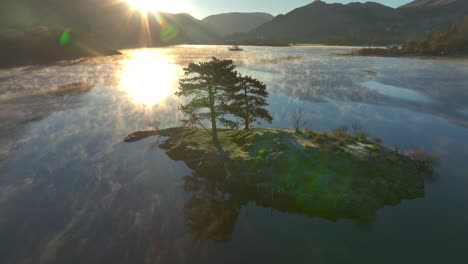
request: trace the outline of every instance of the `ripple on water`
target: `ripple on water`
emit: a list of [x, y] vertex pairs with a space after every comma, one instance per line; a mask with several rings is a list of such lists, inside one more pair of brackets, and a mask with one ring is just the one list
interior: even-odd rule
[[398, 87], [390, 85], [383, 84], [375, 81], [368, 81], [361, 84], [364, 87], [377, 92], [383, 95], [390, 97], [409, 101], [422, 102], [426, 103], [431, 102], [430, 98], [418, 92], [405, 88]]
[[466, 109], [460, 109], [459, 112], [463, 115], [468, 117], [468, 108], [464, 108]]

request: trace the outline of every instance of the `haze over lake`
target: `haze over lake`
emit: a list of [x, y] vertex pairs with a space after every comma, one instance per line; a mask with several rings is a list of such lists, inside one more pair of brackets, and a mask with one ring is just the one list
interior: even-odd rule
[[[67, 61], [52, 65], [0, 69], [0, 238], [0, 263], [341, 263], [352, 259], [352, 263], [437, 263], [467, 259], [468, 185], [468, 59], [385, 58], [341, 56], [355, 48], [318, 46], [290, 47], [244, 47], [245, 52], [232, 53], [224, 46], [175, 46], [166, 48], [124, 50], [123, 55]], [[188, 225], [197, 217], [190, 213], [193, 208], [201, 210], [210, 202], [191, 203], [200, 190], [193, 190], [187, 179], [193, 173], [183, 162], [171, 160], [157, 144], [165, 138], [152, 137], [129, 145], [122, 141], [130, 133], [148, 128], [148, 123], [159, 121], [161, 128], [180, 126], [179, 99], [174, 95], [184, 68], [190, 63], [209, 59], [214, 56], [234, 60], [241, 73], [253, 76], [266, 83], [270, 93], [268, 109], [274, 118], [273, 122], [259, 127], [292, 128], [291, 115], [301, 108], [304, 114], [305, 128], [326, 132], [341, 126], [359, 126], [373, 136], [381, 138], [385, 147], [392, 148], [399, 144], [403, 152], [419, 148], [438, 156], [441, 161], [437, 169], [438, 177], [425, 186], [425, 197], [384, 206], [370, 219], [327, 219], [323, 217], [290, 213], [260, 206], [253, 202], [231, 207], [227, 203], [211, 218], [213, 226], [218, 226], [224, 241], [200, 238]]]

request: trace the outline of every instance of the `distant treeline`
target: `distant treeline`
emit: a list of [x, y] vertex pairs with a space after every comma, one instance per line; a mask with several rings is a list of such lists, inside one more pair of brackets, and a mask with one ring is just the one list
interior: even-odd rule
[[6, 30], [0, 30], [0, 67], [5, 67], [26, 65], [35, 64], [45, 64], [61, 60], [74, 59], [84, 57], [121, 54], [119, 52], [108, 48], [103, 44], [88, 34], [74, 30], [61, 28], [52, 29], [43, 26], [36, 27], [28, 31], [23, 31], [10, 29]]
[[396, 46], [385, 48], [364, 48], [354, 53], [360, 55], [392, 56], [430, 55], [435, 56], [451, 56], [468, 54], [468, 15], [462, 20], [452, 25], [445, 31], [433, 33], [424, 40], [420, 41], [411, 41], [407, 42], [400, 47]]
[[468, 52], [468, 16], [461, 21], [451, 26], [447, 31], [443, 32], [438, 32], [431, 34], [428, 38], [424, 40], [419, 42], [413, 41], [406, 43], [402, 48], [402, 52], [413, 53], [440, 54], [451, 54], [461, 52]]

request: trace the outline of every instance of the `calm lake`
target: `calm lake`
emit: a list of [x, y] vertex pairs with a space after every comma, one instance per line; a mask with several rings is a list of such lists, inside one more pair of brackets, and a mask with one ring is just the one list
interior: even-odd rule
[[[127, 50], [120, 56], [78, 60], [47, 66], [34, 66], [0, 70], [0, 263], [68, 263], [399, 263], [467, 263], [468, 251], [468, 60], [353, 57], [336, 55], [349, 52], [351, 48], [317, 46], [281, 48], [245, 47], [245, 52], [229, 52], [225, 46], [178, 46], [158, 49]], [[292, 128], [291, 114], [302, 109], [306, 129], [329, 131], [342, 126], [359, 127], [371, 135], [382, 139], [383, 145], [393, 149], [398, 144], [403, 152], [420, 149], [438, 156], [441, 161], [436, 169], [438, 177], [425, 185], [425, 196], [414, 200], [402, 200], [399, 204], [382, 206], [366, 223], [352, 219], [331, 219], [290, 210], [263, 207], [252, 201], [239, 204], [228, 202], [214, 203], [203, 187], [193, 188], [192, 172], [184, 163], [171, 160], [158, 145], [164, 138], [153, 137], [132, 144], [124, 143], [123, 139], [132, 132], [148, 129], [148, 123], [158, 121], [161, 128], [180, 126], [179, 100], [174, 94], [187, 63], [209, 60], [213, 56], [233, 59], [241, 71], [268, 84], [270, 109], [275, 121], [258, 127]], [[72, 83], [83, 89], [62, 91]]]

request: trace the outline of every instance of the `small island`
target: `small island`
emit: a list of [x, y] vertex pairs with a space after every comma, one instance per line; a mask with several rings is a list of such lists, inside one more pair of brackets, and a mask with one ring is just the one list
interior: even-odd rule
[[425, 183], [435, 178], [433, 167], [437, 159], [420, 151], [401, 154], [398, 149], [392, 150], [384, 147], [375, 139], [368, 139], [365, 133], [350, 134], [343, 128], [327, 133], [316, 132], [308, 130], [300, 132], [294, 130], [282, 129], [220, 130], [218, 134], [219, 142], [226, 155], [221, 155], [207, 132], [202, 129], [178, 127], [155, 131], [137, 132], [128, 138], [144, 138], [157, 135], [165, 138], [160, 145], [171, 159], [184, 162], [194, 171], [198, 178], [213, 182], [223, 192], [237, 197], [239, 206], [253, 200], [259, 205], [288, 212], [314, 216], [333, 221], [340, 219], [353, 219], [360, 221], [373, 218], [377, 210], [385, 206], [398, 204], [403, 200], [424, 197]]
[[[214, 59], [208, 62], [192, 63], [185, 69], [187, 78], [181, 79], [178, 95], [192, 98], [187, 104], [179, 107], [186, 118], [182, 120], [184, 125], [180, 127], [133, 132], [123, 140], [130, 143], [154, 136], [163, 137], [160, 146], [172, 160], [184, 161], [195, 173], [188, 178], [187, 189], [204, 190], [217, 190], [207, 195], [222, 205], [227, 202], [215, 193], [229, 194], [231, 201], [228, 206], [214, 206], [218, 208], [231, 208], [233, 218], [242, 205], [252, 201], [258, 205], [292, 213], [298, 213], [334, 221], [341, 219], [355, 219], [365, 222], [375, 216], [377, 210], [385, 206], [398, 204], [403, 200], [423, 197], [426, 182], [435, 178], [433, 167], [438, 160], [422, 151], [414, 151], [404, 154], [400, 153], [400, 147], [389, 149], [383, 146], [378, 138], [370, 138], [364, 131], [356, 129], [350, 134], [346, 126], [327, 133], [300, 129], [300, 114], [293, 118], [295, 130], [281, 129], [252, 128], [252, 123], [261, 119], [271, 123], [272, 118], [264, 107], [268, 94], [263, 83], [251, 77], [238, 74], [232, 61]], [[193, 222], [206, 218], [188, 210]], [[211, 122], [211, 130], [205, 127], [203, 120]], [[203, 203], [196, 194], [193, 203]], [[193, 187], [206, 183], [208, 187]], [[237, 118], [225, 119], [228, 114]], [[244, 130], [239, 130], [239, 124], [244, 125]], [[225, 128], [216, 128], [221, 122]]]

